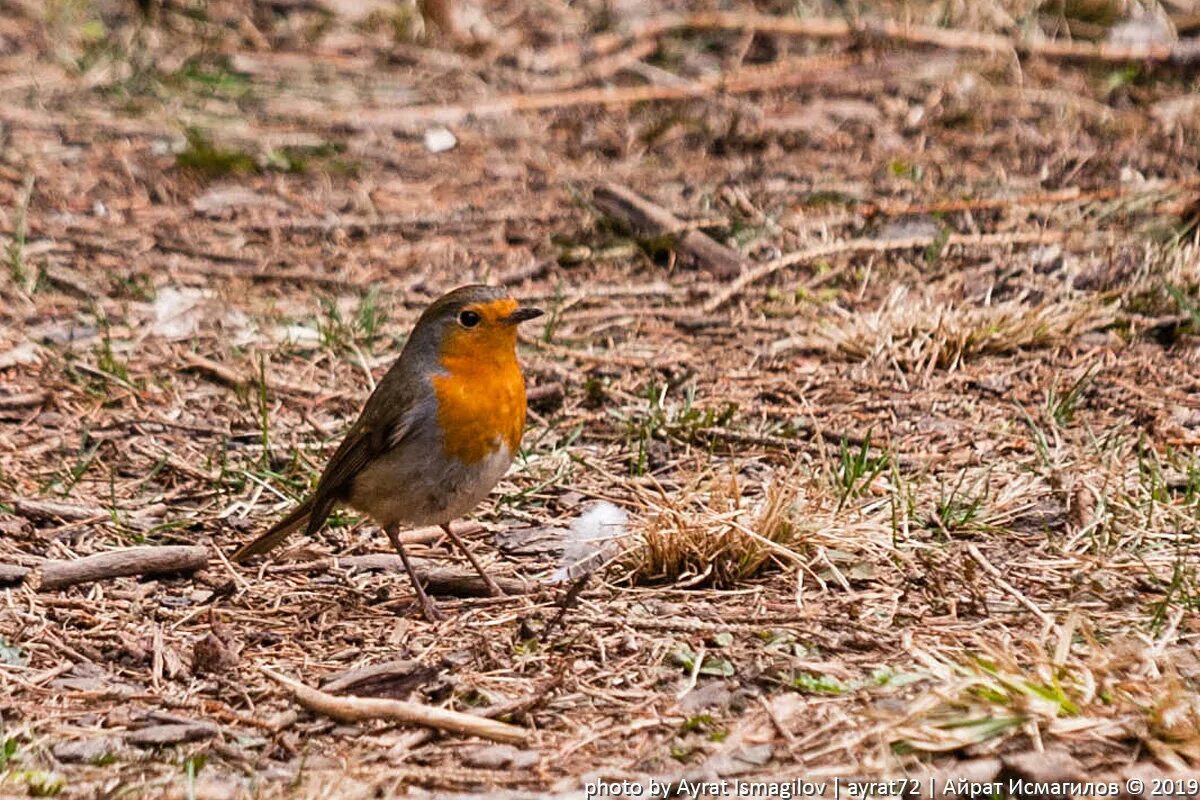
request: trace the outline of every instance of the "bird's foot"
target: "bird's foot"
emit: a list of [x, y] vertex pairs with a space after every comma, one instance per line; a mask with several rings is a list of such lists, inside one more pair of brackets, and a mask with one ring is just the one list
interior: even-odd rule
[[418, 599], [418, 603], [421, 609], [422, 615], [427, 622], [434, 623], [447, 619], [445, 613], [441, 611], [438, 605], [427, 595], [421, 594]]
[[490, 596], [497, 597], [506, 596], [506, 592], [484, 571], [480, 570], [479, 573], [488, 589]]
[[465, 556], [473, 568], [483, 581], [488, 590], [489, 595], [493, 597], [506, 596], [505, 592], [486, 571], [481, 563], [464, 540], [453, 531], [449, 523], [444, 523], [441, 527], [454, 544]]

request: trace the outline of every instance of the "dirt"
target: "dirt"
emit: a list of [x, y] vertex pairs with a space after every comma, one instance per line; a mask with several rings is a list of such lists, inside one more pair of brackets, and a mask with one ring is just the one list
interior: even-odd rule
[[[0, 214], [5, 264], [0, 289], [0, 625], [0, 796], [119, 797], [582, 796], [603, 782], [691, 791], [692, 782], [828, 780], [850, 777], [944, 778], [1070, 780], [1194, 768], [1200, 756], [1196, 637], [1200, 416], [1200, 109], [1194, 60], [1100, 49], [1122, 17], [1096, 22], [1019, 3], [867, 5], [862, 18], [899, 24], [763, 33], [765, 19], [845, 21], [839, 5], [493, 4], [448, 34], [408, 4], [152, 2], [149, 20], [131, 3], [0, 1]], [[499, 598], [443, 594], [444, 622], [423, 621], [404, 573], [358, 557], [392, 552], [372, 523], [343, 509], [316, 538], [294, 540], [268, 563], [233, 567], [223, 558], [302, 498], [425, 304], [469, 282], [498, 283], [547, 310], [519, 345], [532, 400], [521, 458], [463, 531], [493, 573], [531, 591]], [[306, 709], [262, 667], [306, 683], [493, 716], [531, 732], [520, 747], [377, 720], [344, 724]], [[48, 592], [19, 569], [139, 545], [204, 544], [213, 555], [200, 573], [107, 580]], [[550, 581], [572, 523], [602, 500], [629, 512], [618, 553], [563, 610], [569, 583]], [[635, 233], [592, 193], [606, 182], [636, 193], [745, 260], [738, 278], [694, 256], [681, 230]], [[410, 546], [428, 566], [465, 568], [442, 537]], [[1197, 9], [1176, 1], [1158, 10], [1186, 42]], [[903, 24], [959, 35], [926, 45]], [[1130, 34], [1160, 49], [1173, 45], [1145, 27]], [[1035, 42], [1070, 42], [1078, 51], [1061, 58]], [[1008, 49], [967, 46], [978, 35], [1009, 43]], [[722, 25], [686, 14], [726, 10]]]

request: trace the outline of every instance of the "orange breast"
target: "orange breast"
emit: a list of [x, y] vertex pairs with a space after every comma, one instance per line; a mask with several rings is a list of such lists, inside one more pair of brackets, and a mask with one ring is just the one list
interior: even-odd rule
[[469, 464], [477, 463], [495, 451], [501, 443], [507, 445], [510, 454], [515, 454], [522, 436], [526, 413], [525, 385], [514, 352], [510, 351], [506, 357], [496, 361], [490, 358], [443, 356], [442, 365], [447, 374], [435, 376], [432, 380], [438, 403], [438, 419], [443, 435], [447, 455]]

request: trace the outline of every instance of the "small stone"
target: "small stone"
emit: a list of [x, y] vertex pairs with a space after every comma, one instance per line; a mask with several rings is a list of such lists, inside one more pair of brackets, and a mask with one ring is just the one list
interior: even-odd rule
[[732, 694], [723, 681], [713, 681], [690, 691], [679, 700], [680, 709], [686, 713], [692, 714], [705, 709], [725, 707], [730, 701]]
[[453, 133], [445, 127], [438, 126], [426, 130], [424, 134], [424, 143], [427, 149], [433, 153], [441, 153], [452, 149], [457, 145], [457, 140]]

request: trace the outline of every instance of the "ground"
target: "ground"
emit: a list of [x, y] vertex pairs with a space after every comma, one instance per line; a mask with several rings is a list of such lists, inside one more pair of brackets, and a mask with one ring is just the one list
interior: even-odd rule
[[[597, 782], [830, 779], [837, 776], [1123, 780], [1200, 762], [1200, 105], [1194, 3], [797, 3], [722, 6], [537, 0], [533, 4], [0, 0], [0, 796], [363, 797], [414, 794], [581, 795]], [[343, 510], [312, 540], [296, 537], [272, 561], [234, 567], [223, 557], [290, 508], [308, 489], [423, 307], [441, 292], [468, 281], [503, 284], [547, 311], [519, 343], [532, 401], [521, 457], [463, 532], [496, 576], [523, 591], [503, 597], [440, 596], [446, 619], [424, 621], [404, 574], [375, 568], [390, 546], [369, 521]], [[316, 688], [365, 666], [387, 664], [373, 679], [354, 672], [331, 688], [496, 716], [529, 732], [517, 747], [371, 719], [350, 724], [304, 708], [264, 667]], [[51, 591], [21, 569], [137, 545], [208, 547], [208, 568], [193, 573], [121, 577]], [[629, 513], [612, 556], [570, 603], [569, 584], [552, 581], [565, 530], [598, 500]], [[673, 229], [645, 232], [604, 202], [605, 190], [630, 191], [678, 216]], [[463, 565], [435, 532], [408, 537], [424, 564], [459, 570]], [[684, 245], [689, 230], [728, 247], [736, 274]]]

